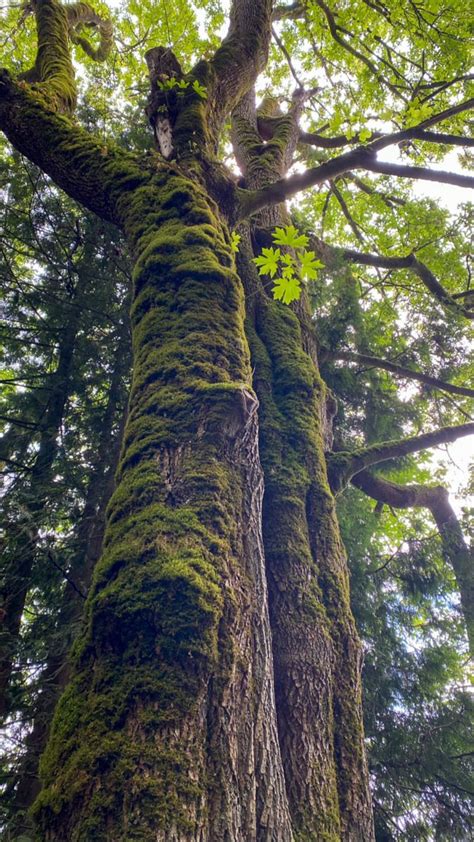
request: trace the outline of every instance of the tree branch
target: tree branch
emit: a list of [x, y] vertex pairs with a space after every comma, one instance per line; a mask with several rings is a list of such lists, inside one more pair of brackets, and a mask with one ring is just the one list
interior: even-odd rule
[[208, 101], [211, 130], [216, 137], [223, 120], [235, 107], [243, 95], [251, 89], [258, 75], [263, 69], [266, 63], [271, 36], [271, 26], [272, 0], [232, 0], [229, 29], [227, 34], [209, 64], [210, 70]]
[[[373, 132], [371, 136], [373, 140], [370, 144], [371, 149], [380, 149], [411, 139], [440, 144], [467, 147], [474, 147], [474, 138], [445, 133], [430, 132], [420, 128], [413, 128], [395, 133], [387, 134]], [[301, 143], [321, 148], [341, 148], [348, 145], [353, 145], [361, 142], [359, 133], [350, 139], [343, 135], [328, 137], [315, 133], [301, 131], [299, 138]]]
[[365, 147], [358, 147], [316, 167], [275, 182], [267, 187], [256, 191], [238, 190], [240, 206], [239, 218], [244, 218], [252, 215], [268, 205], [279, 204], [301, 191], [317, 185], [355, 169], [362, 169], [405, 178], [426, 180], [452, 184], [458, 186], [474, 188], [474, 177], [461, 175], [443, 171], [430, 170], [422, 167], [391, 164], [377, 161], [375, 154], [369, 146]]
[[340, 32], [345, 31], [346, 35], [348, 30], [343, 30], [337, 25], [334, 14], [323, 0], [315, 0], [316, 3], [324, 13], [332, 38], [344, 49], [360, 61], [374, 74], [375, 78], [388, 87], [395, 95], [405, 99], [399, 90], [397, 86], [393, 84], [380, 73], [376, 65], [366, 56], [355, 48], [346, 40], [342, 36]]
[[474, 189], [474, 177], [441, 170], [432, 170], [422, 167], [401, 165], [378, 161], [374, 158], [370, 163], [365, 165], [364, 168], [370, 171], [392, 176], [417, 180], [426, 180], [440, 183], [451, 184], [455, 186]]
[[272, 21], [277, 21], [285, 19], [297, 19], [303, 17], [305, 12], [305, 9], [303, 4], [299, 2], [294, 2], [293, 4], [286, 6], [278, 6], [272, 10]]
[[441, 486], [430, 487], [417, 485], [403, 486], [374, 475], [365, 470], [355, 475], [351, 481], [353, 485], [378, 502], [397, 508], [423, 507], [430, 510], [440, 532], [444, 556], [453, 568], [460, 594], [463, 613], [465, 620], [471, 653], [474, 654], [474, 557], [465, 540], [460, 524], [450, 503], [447, 490]]
[[383, 359], [365, 354], [361, 354], [348, 351], [340, 351], [336, 352], [326, 352], [326, 356], [335, 360], [343, 360], [356, 362], [367, 366], [384, 369], [392, 373], [401, 378], [415, 380], [446, 392], [470, 397], [474, 397], [474, 389], [455, 385], [396, 364], [388, 360]]
[[32, 0], [31, 9], [35, 11], [37, 38], [37, 49], [35, 63], [32, 69], [23, 75], [26, 81], [37, 83], [38, 88], [53, 107], [65, 112], [73, 112], [76, 104], [76, 89], [74, 69], [70, 53], [69, 34], [69, 27], [66, 9], [56, 0]]
[[[100, 62], [105, 61], [110, 53], [113, 43], [113, 26], [110, 19], [105, 19], [100, 16], [85, 2], [78, 2], [65, 6], [70, 32], [71, 40], [82, 48], [87, 55], [95, 61]], [[79, 33], [83, 27], [98, 30], [100, 39], [99, 46], [95, 48], [83, 37]]]
[[341, 491], [356, 474], [373, 465], [392, 459], [399, 458], [433, 447], [455, 441], [461, 437], [474, 434], [474, 421], [465, 424], [442, 428], [432, 432], [406, 438], [400, 441], [392, 441], [384, 442], [351, 452], [343, 451], [336, 451], [327, 455], [328, 473], [331, 487], [334, 493]]
[[138, 186], [147, 176], [137, 159], [132, 155], [109, 144], [105, 145], [82, 129], [74, 125], [65, 117], [50, 110], [28, 85], [12, 81], [7, 71], [3, 70], [0, 74], [0, 128], [18, 151], [38, 166], [74, 199], [105, 220], [119, 223], [116, 203], [125, 187]]
[[359, 252], [355, 250], [347, 249], [340, 252], [334, 250], [336, 254], [341, 253], [343, 258], [351, 262], [363, 265], [367, 265], [379, 268], [394, 269], [409, 269], [417, 275], [428, 290], [444, 305], [455, 309], [466, 318], [474, 320], [474, 310], [459, 303], [454, 296], [447, 292], [428, 267], [416, 258], [413, 253], [403, 257], [389, 257], [375, 254]]

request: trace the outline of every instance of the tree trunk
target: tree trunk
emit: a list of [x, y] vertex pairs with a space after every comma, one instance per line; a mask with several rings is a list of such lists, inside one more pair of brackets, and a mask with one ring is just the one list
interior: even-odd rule
[[[255, 275], [249, 234], [238, 278], [226, 225], [268, 204], [268, 193], [255, 191], [271, 173], [288, 165], [298, 137], [297, 117], [302, 99], [278, 124], [270, 141], [263, 146], [255, 124], [243, 125], [242, 151], [252, 177], [243, 189], [215, 159], [220, 129], [265, 64], [270, 36], [271, 3], [233, 2], [229, 33], [210, 61], [201, 60], [189, 75], [183, 96], [151, 93], [149, 118], [169, 121], [170, 143], [147, 162], [93, 138], [45, 110], [23, 89], [4, 80], [1, 110], [10, 140], [88, 208], [124, 229], [134, 261], [134, 295], [131, 312], [134, 367], [128, 419], [116, 487], [109, 506], [104, 548], [88, 597], [84, 630], [75, 644], [72, 677], [58, 705], [41, 768], [44, 787], [33, 807], [42, 839], [49, 842], [153, 840], [157, 842], [340, 842], [370, 842], [374, 838], [363, 744], [360, 687], [360, 648], [349, 607], [347, 568], [327, 479], [323, 442], [328, 396], [320, 377], [308, 309], [291, 309], [273, 300]], [[63, 73], [72, 82], [65, 62], [59, 72], [43, 74], [46, 93], [55, 93]], [[31, 125], [48, 138], [54, 126], [55, 143], [31, 144]], [[42, 47], [52, 54], [56, 37], [64, 45], [59, 26]], [[27, 132], [19, 103], [29, 104]], [[267, 214], [269, 225], [280, 217], [277, 208]], [[260, 437], [266, 494], [259, 456]]]
[[[61, 341], [57, 367], [53, 377], [50, 395], [44, 410], [44, 417], [39, 423], [40, 431], [38, 452], [25, 489], [21, 490], [18, 495], [13, 492], [11, 520], [9, 527], [9, 546], [3, 562], [0, 590], [1, 602], [0, 625], [0, 716], [5, 716], [9, 711], [8, 688], [16, 654], [22, 616], [30, 584], [31, 574], [35, 561], [42, 515], [52, 480], [52, 470], [58, 447], [58, 435], [71, 385], [71, 373], [76, 337], [79, 326], [79, 312], [77, 308], [73, 313], [68, 330]], [[87, 282], [87, 276], [84, 276], [80, 291]]]
[[87, 609], [87, 627], [76, 647], [74, 676], [59, 705], [42, 765], [45, 787], [35, 807], [46, 840], [127, 840], [152, 838], [160, 842], [197, 842], [240, 839], [284, 842], [292, 838], [277, 734], [261, 526], [262, 477], [258, 453], [257, 401], [250, 384], [250, 363], [243, 325], [243, 292], [233, 265], [228, 239], [216, 210], [198, 184], [165, 169], [148, 188], [135, 191], [125, 224], [135, 260], [132, 323], [134, 370], [129, 413], [117, 486], [109, 507], [104, 556], [97, 567]]
[[[276, 700], [280, 743], [293, 830], [303, 840], [373, 840], [372, 815], [364, 748], [361, 700], [361, 647], [350, 610], [348, 572], [326, 471], [325, 450], [330, 449], [332, 400], [320, 376], [317, 359], [317, 343], [305, 294], [292, 310], [275, 302], [263, 285], [252, 260], [275, 225], [284, 226], [290, 220], [283, 205], [261, 212], [252, 227], [244, 226], [237, 265], [245, 286], [248, 336], [257, 395], [260, 402], [260, 442], [265, 481], [263, 531], [273, 647]], [[251, 93], [242, 101], [234, 118], [234, 149], [249, 188], [257, 189], [284, 177], [297, 139], [297, 110], [273, 119], [273, 139], [263, 146], [258, 130], [258, 119]], [[264, 102], [259, 114], [273, 107]]]
[[105, 521], [105, 511], [114, 487], [114, 474], [117, 466], [126, 417], [125, 399], [123, 379], [128, 370], [129, 358], [129, 334], [128, 319], [122, 329], [122, 335], [117, 347], [115, 367], [111, 379], [108, 402], [102, 420], [96, 464], [89, 482], [83, 513], [77, 529], [74, 554], [68, 573], [68, 581], [65, 586], [54, 643], [51, 647], [45, 668], [40, 678], [40, 689], [35, 707], [35, 715], [32, 729], [26, 740], [26, 750], [11, 786], [14, 791], [13, 802], [13, 820], [9, 827], [9, 838], [15, 839], [17, 835], [34, 831], [28, 811], [41, 790], [38, 772], [39, 760], [47, 742], [51, 721], [59, 695], [65, 689], [69, 676], [69, 654], [72, 642], [78, 633], [83, 612], [83, 594], [87, 594], [95, 565], [100, 557]]

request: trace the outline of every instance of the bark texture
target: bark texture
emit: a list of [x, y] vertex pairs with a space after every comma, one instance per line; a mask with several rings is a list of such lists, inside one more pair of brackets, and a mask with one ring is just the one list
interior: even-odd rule
[[[257, 448], [257, 401], [250, 384], [250, 367], [243, 326], [243, 296], [226, 237], [214, 206], [196, 184], [166, 169], [148, 189], [133, 194], [124, 211], [124, 224], [135, 259], [132, 331], [134, 350], [134, 378], [117, 487], [110, 504], [104, 554], [97, 568], [88, 607], [88, 626], [76, 648], [76, 674], [58, 707], [43, 765], [44, 787], [35, 810], [46, 840], [124, 839], [190, 840], [291, 840], [291, 834], [274, 712], [270, 638], [260, 525], [262, 483]], [[213, 337], [208, 339], [209, 310], [213, 308]]]
[[[374, 838], [364, 750], [361, 705], [361, 648], [350, 609], [347, 565], [327, 478], [324, 448], [332, 402], [318, 372], [316, 342], [305, 297], [293, 311], [274, 302], [262, 284], [252, 263], [255, 248], [275, 225], [288, 222], [283, 206], [260, 214], [252, 230], [242, 228], [244, 235], [238, 266], [246, 287], [247, 327], [257, 394], [260, 401], [260, 438], [265, 481], [263, 528], [273, 646], [278, 725], [288, 798], [296, 838], [304, 840], [369, 840]], [[266, 144], [259, 135], [258, 120], [251, 95], [246, 96], [234, 116], [234, 143], [247, 188], [255, 191], [284, 176], [298, 138], [298, 98], [288, 113], [272, 119], [272, 135]]]

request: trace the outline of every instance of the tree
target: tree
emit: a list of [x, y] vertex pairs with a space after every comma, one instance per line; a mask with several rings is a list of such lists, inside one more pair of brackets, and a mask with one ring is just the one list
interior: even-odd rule
[[[306, 215], [326, 215], [333, 199], [357, 240], [365, 239], [345, 197], [346, 184], [385, 206], [402, 205], [407, 226], [416, 215], [406, 198], [358, 177], [360, 172], [473, 187], [474, 179], [419, 164], [418, 142], [435, 158], [439, 147], [474, 144], [464, 136], [463, 119], [473, 100], [446, 98], [467, 85], [466, 54], [458, 44], [446, 59], [445, 32], [416, 5], [407, 10], [408, 30], [385, 44], [385, 28], [396, 26], [395, 13], [377, 4], [358, 9], [353, 32], [345, 18], [322, 3], [272, 8], [268, 1], [232, 3], [228, 34], [185, 72], [171, 49], [152, 45], [146, 54], [150, 85], [147, 114], [155, 135], [156, 151], [131, 149], [78, 125], [73, 117], [77, 96], [70, 42], [78, 44], [93, 61], [107, 58], [113, 41], [110, 22], [83, 3], [63, 6], [55, 0], [35, 0], [23, 9], [36, 17], [37, 49], [33, 67], [16, 80], [4, 70], [0, 82], [0, 124], [10, 143], [86, 209], [123, 232], [133, 264], [133, 298], [130, 315], [134, 361], [129, 406], [115, 488], [109, 504], [102, 556], [95, 566], [83, 626], [75, 642], [69, 681], [58, 705], [42, 762], [42, 788], [33, 808], [40, 837], [50, 840], [127, 839], [371, 840], [374, 836], [361, 707], [361, 648], [350, 607], [347, 565], [333, 499], [349, 482], [390, 506], [427, 505], [434, 513], [457, 578], [468, 628], [472, 573], [462, 533], [440, 490], [400, 487], [370, 472], [374, 466], [474, 432], [473, 422], [450, 418], [442, 428], [376, 442], [368, 425], [361, 443], [340, 419], [333, 451], [334, 396], [318, 370], [318, 354], [326, 366], [339, 357], [378, 367], [466, 399], [473, 396], [468, 387], [442, 376], [378, 357], [376, 330], [363, 322], [352, 264], [401, 271], [418, 278], [421, 288], [459, 324], [471, 318], [470, 290], [458, 290], [459, 272], [442, 284], [418, 255], [396, 256], [331, 247], [312, 231], [298, 232], [283, 202], [303, 190], [329, 183], [329, 194]], [[357, 63], [356, 80], [369, 74], [403, 104], [403, 114], [380, 114], [381, 93], [371, 85], [359, 86], [384, 121], [393, 117], [397, 130], [390, 133], [346, 125], [343, 106], [329, 124], [307, 133], [299, 128], [304, 110], [316, 90], [301, 85], [285, 110], [269, 95], [256, 108], [254, 86], [269, 62], [272, 21], [290, 20], [296, 29], [273, 35], [294, 76], [300, 50], [294, 31], [311, 41], [324, 25], [328, 34], [320, 65], [337, 90], [346, 59]], [[302, 286], [322, 265], [335, 271], [332, 305], [352, 310], [316, 333], [311, 304], [322, 292]], [[424, 30], [441, 38], [444, 77], [419, 41]], [[377, 152], [397, 144], [415, 156], [414, 165], [380, 162]], [[359, 317], [356, 349], [341, 349], [337, 332]], [[241, 178], [223, 163], [229, 118], [231, 139]], [[446, 221], [426, 214], [425, 226], [446, 236]], [[398, 40], [410, 33], [414, 49], [399, 61]], [[344, 58], [332, 77], [334, 49], [342, 49]], [[307, 169], [286, 174], [298, 154]], [[81, 34], [88, 28], [98, 31], [96, 47]], [[365, 41], [358, 32], [367, 19], [372, 27]], [[394, 329], [386, 345], [397, 345]], [[431, 131], [442, 122], [446, 132]]]

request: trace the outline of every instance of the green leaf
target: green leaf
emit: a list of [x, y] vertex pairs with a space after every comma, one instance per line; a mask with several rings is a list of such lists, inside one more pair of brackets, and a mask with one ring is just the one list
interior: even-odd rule
[[294, 274], [290, 277], [277, 278], [272, 290], [275, 300], [280, 300], [287, 305], [299, 299], [301, 294], [301, 282]]
[[317, 271], [322, 268], [324, 268], [324, 264], [320, 260], [316, 258], [314, 251], [304, 251], [299, 253], [301, 275], [306, 279], [313, 280], [317, 277]]
[[256, 258], [253, 258], [253, 262], [259, 267], [259, 275], [269, 274], [272, 278], [276, 275], [281, 254], [280, 249], [266, 248], [262, 248], [262, 254]]
[[372, 132], [371, 130], [367, 128], [363, 128], [359, 133], [359, 139], [361, 142], [365, 142], [367, 140], [372, 136]]
[[307, 236], [299, 233], [293, 225], [290, 225], [283, 228], [276, 227], [272, 235], [274, 242], [279, 245], [285, 245], [294, 248], [305, 248], [308, 244], [309, 241]]
[[241, 240], [241, 235], [240, 235], [235, 232], [231, 232], [231, 250], [234, 254], [239, 252], [239, 244]]
[[206, 87], [200, 84], [198, 80], [194, 80], [193, 84], [192, 85], [193, 90], [203, 99], [207, 99], [207, 92]]

